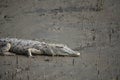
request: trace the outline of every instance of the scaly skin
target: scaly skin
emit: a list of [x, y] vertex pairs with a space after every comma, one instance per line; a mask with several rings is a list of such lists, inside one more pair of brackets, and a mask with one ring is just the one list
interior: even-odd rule
[[12, 52], [18, 54], [22, 54], [30, 56], [32, 56], [32, 54], [41, 54], [52, 55], [56, 55], [71, 56], [78, 56], [81, 54], [78, 52], [74, 51], [66, 46], [67, 45], [59, 44], [50, 44], [43, 42], [36, 41], [30, 40], [21, 39], [13, 38], [1, 38], [0, 41], [0, 53], [3, 55], [14, 55], [8, 52]]

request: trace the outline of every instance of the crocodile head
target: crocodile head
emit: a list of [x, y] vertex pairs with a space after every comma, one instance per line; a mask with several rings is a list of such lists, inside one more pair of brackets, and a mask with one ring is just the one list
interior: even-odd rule
[[46, 53], [49, 55], [54, 55], [67, 56], [77, 56], [75, 57], [80, 56], [80, 53], [71, 49], [66, 45], [60, 44], [48, 44], [48, 49], [47, 47]]

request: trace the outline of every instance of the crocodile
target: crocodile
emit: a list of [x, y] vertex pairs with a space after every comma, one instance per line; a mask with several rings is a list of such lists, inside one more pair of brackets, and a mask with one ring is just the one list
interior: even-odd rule
[[30, 57], [34, 55], [46, 55], [55, 56], [53, 55], [58, 56], [75, 56], [73, 57], [77, 56], [80, 56], [80, 53], [77, 51], [75, 51], [69, 48], [67, 45], [63, 44], [57, 44], [42, 42], [35, 40], [20, 39], [14, 38], [0, 38], [0, 54], [3, 55], [17, 55], [15, 54], [25, 55]]

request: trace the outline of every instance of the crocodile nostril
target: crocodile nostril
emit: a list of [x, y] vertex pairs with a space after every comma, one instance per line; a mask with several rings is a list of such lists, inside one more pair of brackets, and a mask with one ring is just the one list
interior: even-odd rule
[[77, 53], [78, 56], [80, 56], [80, 53]]

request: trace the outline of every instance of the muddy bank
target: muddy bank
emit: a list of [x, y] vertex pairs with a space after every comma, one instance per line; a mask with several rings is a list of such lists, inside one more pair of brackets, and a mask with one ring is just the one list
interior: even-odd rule
[[13, 37], [20, 38], [31, 39], [53, 43], [60, 43], [67, 44], [71, 48], [80, 52], [81, 56], [76, 58], [74, 57], [54, 57], [54, 58], [47, 56], [37, 56], [34, 58], [30, 58], [30, 59], [20, 55], [11, 57], [4, 56], [0, 56], [0, 66], [1, 64], [0, 71], [0, 80], [36, 80], [46, 80], [50, 79], [55, 80], [81, 80], [79, 79], [86, 80], [119, 80], [120, 70], [119, 65], [120, 67], [119, 61], [120, 61], [119, 57], [120, 49], [119, 51], [120, 45], [119, 47], [120, 37], [120, 29], [119, 25], [120, 25], [119, 11], [120, 5], [119, 6], [120, 0], [113, 1], [115, 0], [105, 0], [104, 2], [100, 2], [103, 0], [69, 0], [71, 1], [65, 0], [0, 0], [0, 37]]

